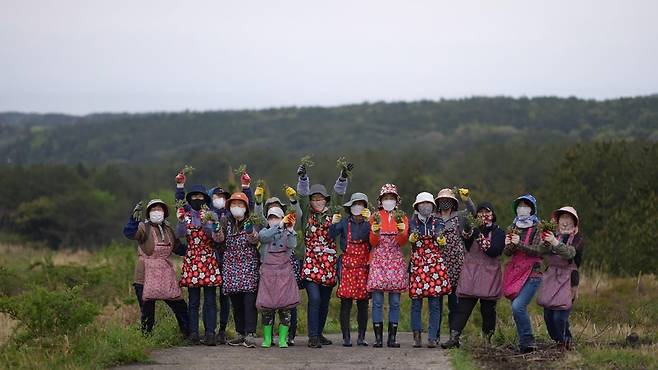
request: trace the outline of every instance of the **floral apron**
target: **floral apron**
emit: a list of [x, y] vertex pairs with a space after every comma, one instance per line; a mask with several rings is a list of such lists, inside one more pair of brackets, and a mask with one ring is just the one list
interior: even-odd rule
[[337, 297], [342, 298], [360, 300], [364, 300], [369, 298], [369, 294], [367, 290], [369, 251], [369, 244], [366, 240], [357, 242], [352, 240], [351, 233], [351, 222], [348, 221], [347, 234], [347, 247], [341, 258], [341, 270], [340, 283], [337, 292]]
[[305, 241], [306, 249], [301, 274], [303, 279], [320, 285], [333, 287], [336, 283], [336, 272], [337, 258], [335, 254], [327, 253], [323, 251], [326, 247], [335, 250], [335, 244], [328, 236], [328, 230], [331, 223], [331, 217], [322, 216], [322, 225], [312, 214], [308, 222], [307, 229], [305, 233]]
[[188, 245], [187, 251], [183, 261], [181, 279], [179, 284], [182, 287], [194, 288], [199, 287], [214, 287], [222, 285], [222, 279], [211, 236], [206, 234], [201, 226], [193, 226], [192, 215], [188, 210], [184, 218], [186, 225], [186, 237]]

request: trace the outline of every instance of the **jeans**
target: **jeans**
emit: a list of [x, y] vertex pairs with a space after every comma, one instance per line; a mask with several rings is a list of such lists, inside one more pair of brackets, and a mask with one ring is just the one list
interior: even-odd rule
[[[441, 301], [440, 297], [428, 297], [429, 311], [428, 340], [436, 340], [436, 336], [439, 331], [439, 325], [441, 321], [441, 311], [440, 307]], [[411, 325], [413, 331], [422, 331], [422, 307], [424, 298], [420, 298], [416, 299], [412, 299], [411, 310]]]
[[311, 337], [322, 335], [329, 309], [329, 304], [333, 288], [334, 287], [320, 285], [310, 281], [306, 281], [306, 289], [308, 298], [307, 319], [308, 336]]
[[496, 321], [496, 300], [486, 300], [477, 298], [465, 297], [459, 297], [458, 299], [457, 308], [454, 319], [450, 324], [450, 329], [455, 331], [462, 332], [478, 300], [480, 301], [480, 309], [482, 320], [482, 332], [487, 335], [491, 334], [495, 331]]
[[[152, 332], [153, 327], [155, 323], [155, 300], [143, 301], [143, 284], [134, 283], [133, 285], [141, 312], [141, 329], [144, 334], [148, 334]], [[189, 321], [187, 303], [182, 299], [178, 300], [163, 300], [170, 308], [174, 314], [178, 323], [181, 333], [186, 337], [189, 333]]]
[[[384, 295], [384, 291], [373, 291], [372, 294], [373, 307], [372, 308], [372, 323], [383, 323], [383, 315]], [[389, 303], [389, 323], [399, 323], [400, 313], [400, 293], [388, 293]]]
[[229, 296], [233, 305], [233, 309], [236, 332], [243, 336], [255, 333], [256, 329], [258, 313], [255, 305], [257, 294], [255, 293], [235, 293]]
[[569, 324], [568, 320], [571, 310], [551, 310], [544, 308], [544, 318], [549, 335], [553, 340], [559, 343], [567, 343], [571, 341], [571, 333], [569, 329]]
[[520, 348], [530, 347], [535, 345], [535, 342], [532, 330], [532, 326], [528, 312], [527, 307], [532, 300], [541, 283], [541, 277], [531, 277], [526, 282], [516, 298], [512, 302], [512, 311], [514, 320], [517, 328], [517, 332], [519, 339]]
[[216, 287], [204, 287], [202, 288], [188, 288], [189, 300], [189, 310], [190, 332], [198, 334], [199, 332], [199, 309], [201, 298], [201, 289], [203, 289], [204, 300], [202, 313], [205, 331], [206, 334], [210, 334], [215, 332], [217, 319]]

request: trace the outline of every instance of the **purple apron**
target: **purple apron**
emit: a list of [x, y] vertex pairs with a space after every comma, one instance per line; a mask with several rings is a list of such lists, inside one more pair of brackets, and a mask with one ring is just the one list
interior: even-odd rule
[[[499, 257], [490, 257], [481, 249], [477, 240], [473, 240], [470, 248], [465, 254], [464, 259], [464, 263], [457, 288], [457, 295], [460, 297], [469, 297], [487, 300], [499, 300], [502, 296], [502, 271]], [[487, 237], [490, 241], [491, 233]]]
[[552, 254], [547, 257], [548, 267], [544, 274], [537, 298], [537, 304], [545, 308], [553, 310], [568, 310], [572, 308], [571, 272], [578, 269], [573, 261], [567, 260], [555, 254]]
[[[292, 309], [300, 303], [300, 295], [293, 267], [290, 261], [290, 255], [285, 245], [281, 245], [275, 246], [271, 243], [266, 246], [267, 250], [263, 262], [260, 267], [260, 276], [256, 303], [256, 307], [261, 310]], [[286, 240], [285, 236], [281, 240]]]

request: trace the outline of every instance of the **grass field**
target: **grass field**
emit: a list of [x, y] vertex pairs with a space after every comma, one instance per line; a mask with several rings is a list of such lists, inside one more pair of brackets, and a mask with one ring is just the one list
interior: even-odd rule
[[[131, 285], [135, 254], [134, 246], [129, 244], [115, 244], [97, 252], [56, 252], [19, 246], [0, 245], [0, 310], [5, 313], [0, 315], [0, 368], [39, 368], [66, 369], [101, 368], [124, 363], [149, 362], [149, 352], [154, 349], [185, 344], [178, 334], [176, 322], [164, 304], [158, 304], [156, 326], [152, 337], [144, 338], [138, 329], [139, 311]], [[658, 279], [653, 275], [641, 275], [633, 277], [611, 277], [601, 271], [583, 271], [580, 295], [572, 314], [572, 332], [575, 337], [576, 349], [563, 354], [553, 348], [547, 336], [540, 307], [533, 303], [531, 307], [533, 327], [542, 348], [538, 353], [522, 356], [515, 352], [516, 335], [509, 301], [501, 300], [499, 304], [497, 329], [491, 345], [486, 344], [479, 334], [480, 316], [476, 307], [463, 336], [463, 348], [451, 351], [452, 364], [456, 369], [489, 368], [511, 369], [518, 368], [538, 368], [645, 369], [658, 368]], [[333, 298], [326, 332], [339, 332], [338, 314], [339, 299]], [[401, 330], [410, 331], [410, 300], [403, 294]], [[299, 308], [299, 335], [303, 337], [306, 327], [305, 302]], [[443, 341], [448, 333], [447, 322], [444, 318], [442, 328]], [[637, 336], [637, 340], [626, 340], [631, 333]], [[52, 320], [43, 320], [48, 315], [53, 316]], [[351, 323], [356, 331], [356, 318]]]

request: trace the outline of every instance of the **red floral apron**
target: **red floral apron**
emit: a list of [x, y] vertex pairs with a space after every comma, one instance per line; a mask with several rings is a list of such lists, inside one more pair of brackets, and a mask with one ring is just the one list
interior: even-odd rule
[[186, 238], [188, 245], [187, 251], [183, 261], [182, 270], [182, 274], [179, 286], [191, 288], [220, 286], [222, 282], [222, 278], [212, 241], [211, 236], [206, 234], [202, 227], [194, 227], [192, 221], [192, 214], [188, 211], [183, 219], [186, 224], [187, 234]]
[[396, 242], [397, 233], [382, 233], [379, 242], [372, 250], [370, 260], [370, 268], [368, 278], [367, 289], [369, 292], [378, 291], [400, 293], [408, 290], [408, 273], [401, 247]]
[[431, 235], [420, 236], [420, 239], [415, 243], [415, 247], [412, 253], [410, 264], [411, 270], [411, 274], [409, 278], [409, 296], [413, 299], [428, 297], [435, 297], [450, 294], [451, 286], [443, 259], [441, 256], [440, 248], [438, 244]]
[[328, 235], [328, 230], [331, 223], [331, 217], [322, 215], [323, 222], [321, 225], [313, 214], [309, 218], [305, 235], [305, 243], [306, 247], [304, 261], [302, 268], [302, 278], [320, 285], [327, 286], [334, 286], [336, 283], [336, 270], [337, 258], [335, 254], [322, 252], [326, 247], [335, 250], [335, 245]]
[[[541, 257], [529, 255], [522, 251], [516, 250], [512, 257], [506, 265], [503, 277], [503, 293], [505, 297], [511, 300], [514, 300], [521, 290], [532, 272], [533, 266], [537, 263], [542, 261]], [[533, 233], [532, 229], [528, 230], [525, 238], [523, 242], [527, 246]]]
[[[144, 287], [142, 300], [155, 300], [159, 299], [166, 300], [177, 300], [182, 299], [182, 293], [177, 281], [176, 273], [172, 263], [168, 259], [171, 254], [172, 248], [171, 240], [167, 241], [156, 241], [153, 253], [149, 256], [142, 252], [141, 247], [139, 250], [139, 257], [144, 263], [145, 270]], [[153, 240], [158, 240], [155, 227], [151, 227]]]
[[369, 298], [369, 294], [367, 290], [369, 251], [369, 243], [365, 241], [356, 242], [351, 239], [351, 222], [348, 221], [347, 234], [347, 247], [341, 258], [342, 262], [340, 282], [339, 287], [336, 294], [338, 298], [354, 299], [359, 300], [364, 300]]

